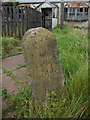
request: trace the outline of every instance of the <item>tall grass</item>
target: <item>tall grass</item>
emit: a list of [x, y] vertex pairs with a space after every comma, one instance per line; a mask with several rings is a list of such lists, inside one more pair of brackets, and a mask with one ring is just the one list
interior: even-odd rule
[[88, 116], [88, 38], [87, 34], [82, 33], [81, 29], [75, 29], [68, 26], [65, 26], [63, 30], [60, 30], [58, 27], [51, 32], [56, 36], [56, 38], [60, 55], [60, 62], [62, 66], [65, 78], [65, 84], [64, 88], [61, 88], [57, 91], [53, 91], [49, 93], [47, 93], [46, 98], [46, 100], [42, 105], [34, 103], [30, 90], [28, 87], [23, 89], [19, 94], [15, 96], [16, 95], [11, 96], [10, 107], [11, 109], [11, 106], [14, 112], [15, 112], [14, 115], [16, 117], [23, 118], [27, 117], [28, 118], [75, 118], [79, 119], [83, 117], [83, 118]]
[[[67, 91], [70, 98], [70, 104], [67, 106], [68, 108], [64, 113], [63, 115], [67, 117], [69, 117], [69, 115], [72, 115], [74, 117], [80, 116], [81, 117], [86, 110], [87, 109], [88, 101], [88, 67], [88, 35], [83, 33], [81, 29], [75, 29], [68, 26], [65, 26], [64, 30], [61, 31], [59, 28], [56, 28], [53, 32], [53, 33], [56, 37], [59, 50], [60, 56], [60, 61], [62, 65], [64, 73], [66, 80], [66, 85], [65, 87]], [[64, 97], [65, 95], [67, 93], [64, 93]]]

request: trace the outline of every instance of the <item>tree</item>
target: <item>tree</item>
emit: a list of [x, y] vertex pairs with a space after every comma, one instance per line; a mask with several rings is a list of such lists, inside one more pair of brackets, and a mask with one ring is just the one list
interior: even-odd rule
[[19, 3], [19, 1], [17, 0], [9, 0], [6, 2], [6, 6], [11, 6], [16, 5], [16, 7]]

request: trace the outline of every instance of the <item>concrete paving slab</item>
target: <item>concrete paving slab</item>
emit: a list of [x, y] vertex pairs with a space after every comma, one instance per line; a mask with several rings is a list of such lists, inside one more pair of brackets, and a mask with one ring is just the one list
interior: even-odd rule
[[5, 74], [2, 74], [2, 88], [7, 90], [7, 93], [10, 94], [12, 93], [17, 94], [19, 91], [20, 86], [19, 88], [18, 84], [15, 83], [17, 82], [13, 80]]
[[2, 110], [4, 111], [8, 109], [7, 99], [2, 99]]
[[28, 79], [27, 68], [21, 68], [19, 69], [18, 69], [14, 71], [13, 70], [13, 75], [17, 77], [16, 78], [20, 81], [21, 84], [30, 85], [30, 80]]
[[25, 64], [24, 59], [24, 58], [23, 54], [19, 54], [21, 55], [11, 56], [6, 58], [2, 60], [2, 66], [6, 69], [11, 70], [18, 67], [19, 63], [20, 64], [24, 65]]

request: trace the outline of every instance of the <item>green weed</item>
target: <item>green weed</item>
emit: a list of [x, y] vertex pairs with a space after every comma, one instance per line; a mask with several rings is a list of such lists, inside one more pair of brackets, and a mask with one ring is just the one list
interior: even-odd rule
[[[32, 92], [29, 88], [28, 90], [28, 87], [25, 88], [22, 88], [21, 92], [16, 95], [11, 95], [10, 98], [9, 107], [10, 109], [8, 110], [12, 111], [15, 110], [16, 111], [14, 115], [14, 116], [19, 117], [20, 115], [20, 118], [29, 117], [27, 116], [29, 111], [29, 105], [31, 101], [31, 104], [33, 99], [32, 98]], [[12, 108], [11, 110], [11, 106], [13, 106]]]
[[3, 73], [7, 74], [7, 76], [8, 76], [14, 80], [18, 83], [20, 83], [18, 79], [17, 81], [16, 75], [15, 77], [12, 72], [14, 71], [12, 70], [3, 69]]
[[7, 93], [7, 89], [2, 89], [2, 95], [1, 95], [3, 99], [9, 97], [11, 95]]
[[2, 98], [6, 98], [7, 90], [5, 89], [3, 90], [2, 91]]
[[22, 46], [21, 45], [21, 41], [18, 39], [10, 38], [2, 37], [2, 58], [6, 58], [5, 57], [14, 55], [18, 54], [22, 54], [22, 49], [18, 47]]
[[26, 64], [22, 65], [23, 64], [19, 64], [18, 66], [18, 70], [20, 68], [26, 67]]

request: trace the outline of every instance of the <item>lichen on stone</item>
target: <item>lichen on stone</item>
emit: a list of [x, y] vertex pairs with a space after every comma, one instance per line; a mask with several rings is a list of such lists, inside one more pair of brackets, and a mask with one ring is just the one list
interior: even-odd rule
[[29, 29], [24, 36], [22, 41], [23, 51], [24, 56], [25, 60], [30, 76], [29, 76], [31, 80], [31, 84], [32, 92], [36, 102], [43, 102], [45, 99], [46, 90], [47, 88], [50, 92], [51, 91], [57, 88], [64, 84], [64, 77], [60, 63], [60, 61], [58, 49], [55, 37], [51, 32], [46, 29], [45, 29], [41, 27], [37, 28]]

